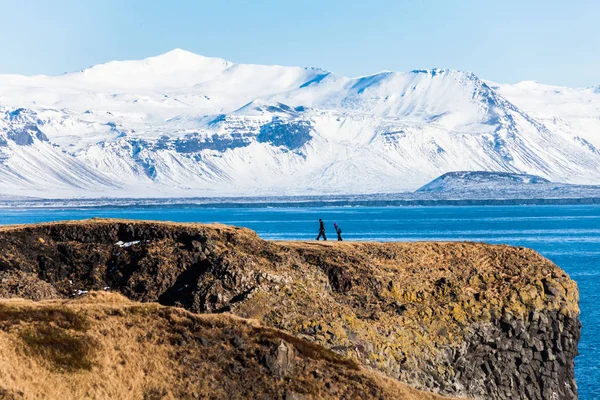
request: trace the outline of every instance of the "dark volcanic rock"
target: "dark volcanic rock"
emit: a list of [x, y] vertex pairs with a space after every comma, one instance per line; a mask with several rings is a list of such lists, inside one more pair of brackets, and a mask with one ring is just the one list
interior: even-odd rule
[[187, 135], [186, 137], [177, 139], [175, 143], [175, 148], [178, 153], [194, 153], [206, 150], [215, 150], [223, 152], [228, 149], [231, 149], [248, 146], [250, 143], [250, 138], [246, 135], [233, 133], [228, 137], [222, 137], [217, 134], [214, 134], [210, 137], [206, 138], [193, 135]]
[[423, 392], [360, 367], [356, 363], [322, 347], [291, 336], [279, 330], [260, 325], [256, 322], [221, 314], [197, 315], [178, 308], [132, 302], [115, 293], [94, 292], [72, 301], [61, 300], [34, 302], [21, 300], [0, 302], [0, 400], [46, 399], [67, 400], [92, 399], [355, 399], [442, 400], [441, 396]]
[[[0, 228], [0, 272], [25, 275], [32, 281], [49, 283], [58, 296], [71, 297], [82, 291], [110, 288], [138, 301], [158, 301], [162, 304], [180, 306], [199, 313], [227, 311], [245, 318], [252, 318], [333, 351], [421, 389], [449, 395], [499, 399], [576, 399], [574, 364], [580, 332], [577, 286], [562, 270], [530, 249], [472, 243], [364, 243], [266, 242], [249, 230], [218, 225], [207, 225], [99, 220]], [[285, 341], [260, 358], [273, 376], [284, 377], [294, 370], [294, 356]], [[232, 338], [232, 346], [244, 347], [244, 340]], [[11, 293], [28, 298], [27, 293]]]
[[270, 122], [261, 126], [259, 135], [257, 137], [257, 141], [261, 143], [268, 143], [274, 146], [283, 146], [293, 150], [299, 149], [311, 140], [312, 127], [308, 122], [302, 121], [285, 121], [275, 118]]

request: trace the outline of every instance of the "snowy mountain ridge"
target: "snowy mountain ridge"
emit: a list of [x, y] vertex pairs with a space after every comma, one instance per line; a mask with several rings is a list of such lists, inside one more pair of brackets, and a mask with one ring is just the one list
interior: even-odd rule
[[487, 189], [494, 188], [501, 190], [511, 186], [523, 187], [528, 185], [551, 184], [549, 180], [533, 175], [502, 172], [470, 171], [456, 171], [447, 173], [437, 178], [418, 189], [416, 192], [423, 193], [431, 193], [464, 190], [468, 187], [471, 191], [475, 192], [474, 188], [478, 187]]
[[537, 175], [553, 181], [581, 184], [600, 183], [600, 94], [594, 88], [580, 89], [557, 88], [530, 82], [507, 86], [484, 81], [471, 73], [444, 69], [416, 70], [406, 73], [388, 71], [351, 79], [317, 68], [235, 64], [222, 59], [205, 57], [177, 49], [159, 56], [137, 61], [115, 61], [59, 76], [34, 76], [0, 75], [0, 191], [1, 195], [47, 197], [163, 197], [227, 195], [285, 195], [405, 192], [416, 188], [449, 171], [493, 171]]

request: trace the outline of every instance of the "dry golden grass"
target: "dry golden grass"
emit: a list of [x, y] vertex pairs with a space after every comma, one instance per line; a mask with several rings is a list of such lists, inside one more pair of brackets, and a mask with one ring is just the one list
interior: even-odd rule
[[[132, 302], [117, 294], [95, 292], [78, 300], [52, 300], [37, 302], [14, 299], [0, 300], [0, 399], [113, 399], [272, 398], [354, 398], [436, 399], [442, 397], [418, 391], [374, 372], [363, 369], [354, 362], [321, 347], [252, 321], [228, 315], [196, 315], [180, 309]], [[264, 361], [282, 341], [293, 347], [295, 356], [293, 365], [283, 378], [274, 377]]]
[[[333, 365], [340, 359], [350, 364], [335, 367], [348, 373], [356, 362], [418, 387], [452, 393], [464, 393], [447, 385], [456, 381], [459, 373], [450, 354], [461, 350], [474, 329], [513, 317], [524, 321], [537, 312], [558, 312], [575, 320], [579, 314], [577, 285], [560, 268], [530, 249], [467, 242], [435, 243], [429, 242], [407, 243], [308, 242], [264, 241], [254, 231], [217, 224], [190, 224], [144, 221], [95, 219], [91, 220], [20, 226], [0, 227], [0, 268], [11, 274], [10, 286], [0, 288], [0, 298], [13, 296], [40, 299], [56, 296], [66, 297], [79, 290], [101, 290], [105, 285], [138, 301], [159, 301], [163, 304], [180, 306], [195, 312], [230, 312], [240, 317], [259, 320], [262, 326], [280, 329], [251, 333], [274, 341], [276, 337], [294, 345], [305, 359]], [[201, 379], [215, 393], [231, 397], [225, 388], [233, 388], [235, 379], [224, 380], [222, 370], [214, 371], [189, 355], [185, 360], [207, 372]], [[140, 315], [126, 316], [129, 325], [126, 331], [110, 331], [111, 336], [129, 335], [139, 324], [152, 332], [162, 330], [167, 311], [156, 309], [156, 321], [138, 321]], [[49, 340], [49, 331], [22, 329], [15, 334], [22, 349], [43, 349]], [[93, 346], [79, 346], [77, 338], [71, 341], [64, 337], [54, 346], [78, 349], [83, 366], [78, 369], [95, 371], [104, 364], [86, 364], [85, 356]], [[45, 365], [60, 371], [69, 360], [57, 351], [44, 354]], [[85, 331], [71, 330], [72, 335], [107, 341], [97, 334], [102, 317]], [[169, 379], [168, 372], [180, 368], [171, 364], [177, 357], [171, 342], [167, 355], [158, 357], [171, 368], [158, 381]], [[136, 345], [135, 351], [150, 351], [158, 354], [163, 342]], [[104, 298], [102, 308], [116, 308], [116, 314], [124, 312], [119, 300]], [[116, 241], [142, 241], [126, 250], [115, 246]], [[96, 300], [89, 298], [67, 306], [84, 308], [87, 301], [98, 309]], [[262, 364], [238, 366], [234, 363], [227, 367], [259, 371]], [[147, 306], [134, 305], [124, 307], [144, 314]], [[156, 397], [163, 391], [152, 384], [148, 393]], [[316, 384], [309, 393], [331, 393]], [[194, 321], [218, 321], [217, 317], [204, 316]], [[470, 377], [460, 376], [462, 386], [468, 386]], [[223, 383], [223, 387], [211, 386], [212, 378]], [[94, 354], [108, 354], [104, 345]], [[236, 382], [238, 393], [243, 393], [244, 386]], [[264, 345], [257, 345], [256, 350], [264, 352]], [[88, 311], [91, 318], [100, 311]]]

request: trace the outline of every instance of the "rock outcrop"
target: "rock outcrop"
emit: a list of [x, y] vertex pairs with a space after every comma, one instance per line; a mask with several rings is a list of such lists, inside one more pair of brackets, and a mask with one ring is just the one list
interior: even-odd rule
[[45, 300], [37, 303], [21, 300], [0, 300], [0, 399], [30, 399], [35, 398], [69, 400], [90, 399], [265, 399], [299, 400], [316, 398], [441, 400], [441, 396], [422, 392], [370, 370], [333, 352], [275, 329], [262, 326], [256, 322], [225, 315], [196, 315], [181, 309], [161, 306], [155, 303], [134, 303], [115, 293], [93, 292], [77, 300]]
[[[17, 284], [13, 295], [32, 298], [71, 297], [88, 290], [115, 290], [133, 300], [183, 307], [195, 313], [231, 313], [280, 330], [415, 387], [445, 395], [494, 399], [570, 399], [578, 397], [573, 372], [580, 330], [577, 286], [562, 270], [530, 249], [472, 243], [363, 243], [267, 242], [250, 230], [226, 226], [109, 220], [74, 222], [0, 228], [0, 273], [26, 276], [29, 282], [39, 281], [41, 290], [21, 290]], [[294, 351], [283, 342], [265, 358], [265, 364], [275, 376], [282, 376], [294, 369]]]

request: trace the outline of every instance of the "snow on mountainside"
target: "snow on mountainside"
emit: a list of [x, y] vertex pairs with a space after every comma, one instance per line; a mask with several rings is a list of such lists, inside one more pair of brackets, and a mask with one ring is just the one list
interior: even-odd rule
[[[596, 200], [600, 198], [600, 185], [577, 185], [553, 182], [535, 175], [500, 172], [476, 171], [457, 171], [447, 173], [426, 184], [406, 198], [413, 199], [430, 199], [434, 200], [455, 199], [483, 200], [502, 199], [509, 199], [513, 200], [522, 199], [592, 199]], [[552, 204], [552, 202], [541, 202], [541, 204]]]
[[570, 88], [545, 85], [530, 81], [526, 81], [511, 85], [494, 85], [500, 94], [510, 99], [513, 103], [552, 130], [561, 132], [583, 147], [596, 154], [600, 154], [600, 86], [585, 88]]
[[600, 93], [592, 89], [553, 88], [531, 83], [512, 85], [489, 84], [470, 73], [443, 69], [417, 70], [406, 73], [387, 72], [351, 79], [315, 68], [235, 64], [221, 59], [204, 57], [181, 50], [176, 50], [140, 61], [115, 61], [59, 76], [34, 76], [0, 75], [0, 194], [43, 197], [100, 196], [172, 197], [177, 196], [313, 194], [397, 192], [415, 189], [445, 172], [482, 170], [533, 174], [556, 181], [575, 183], [600, 183]]
[[416, 192], [426, 192], [430, 193], [437, 192], [445, 192], [453, 190], [464, 190], [467, 186], [470, 189], [476, 188], [485, 189], [502, 189], [511, 186], [522, 186], [544, 184], [552, 183], [548, 180], [534, 175], [499, 172], [473, 171], [459, 171], [446, 173], [418, 189]]

